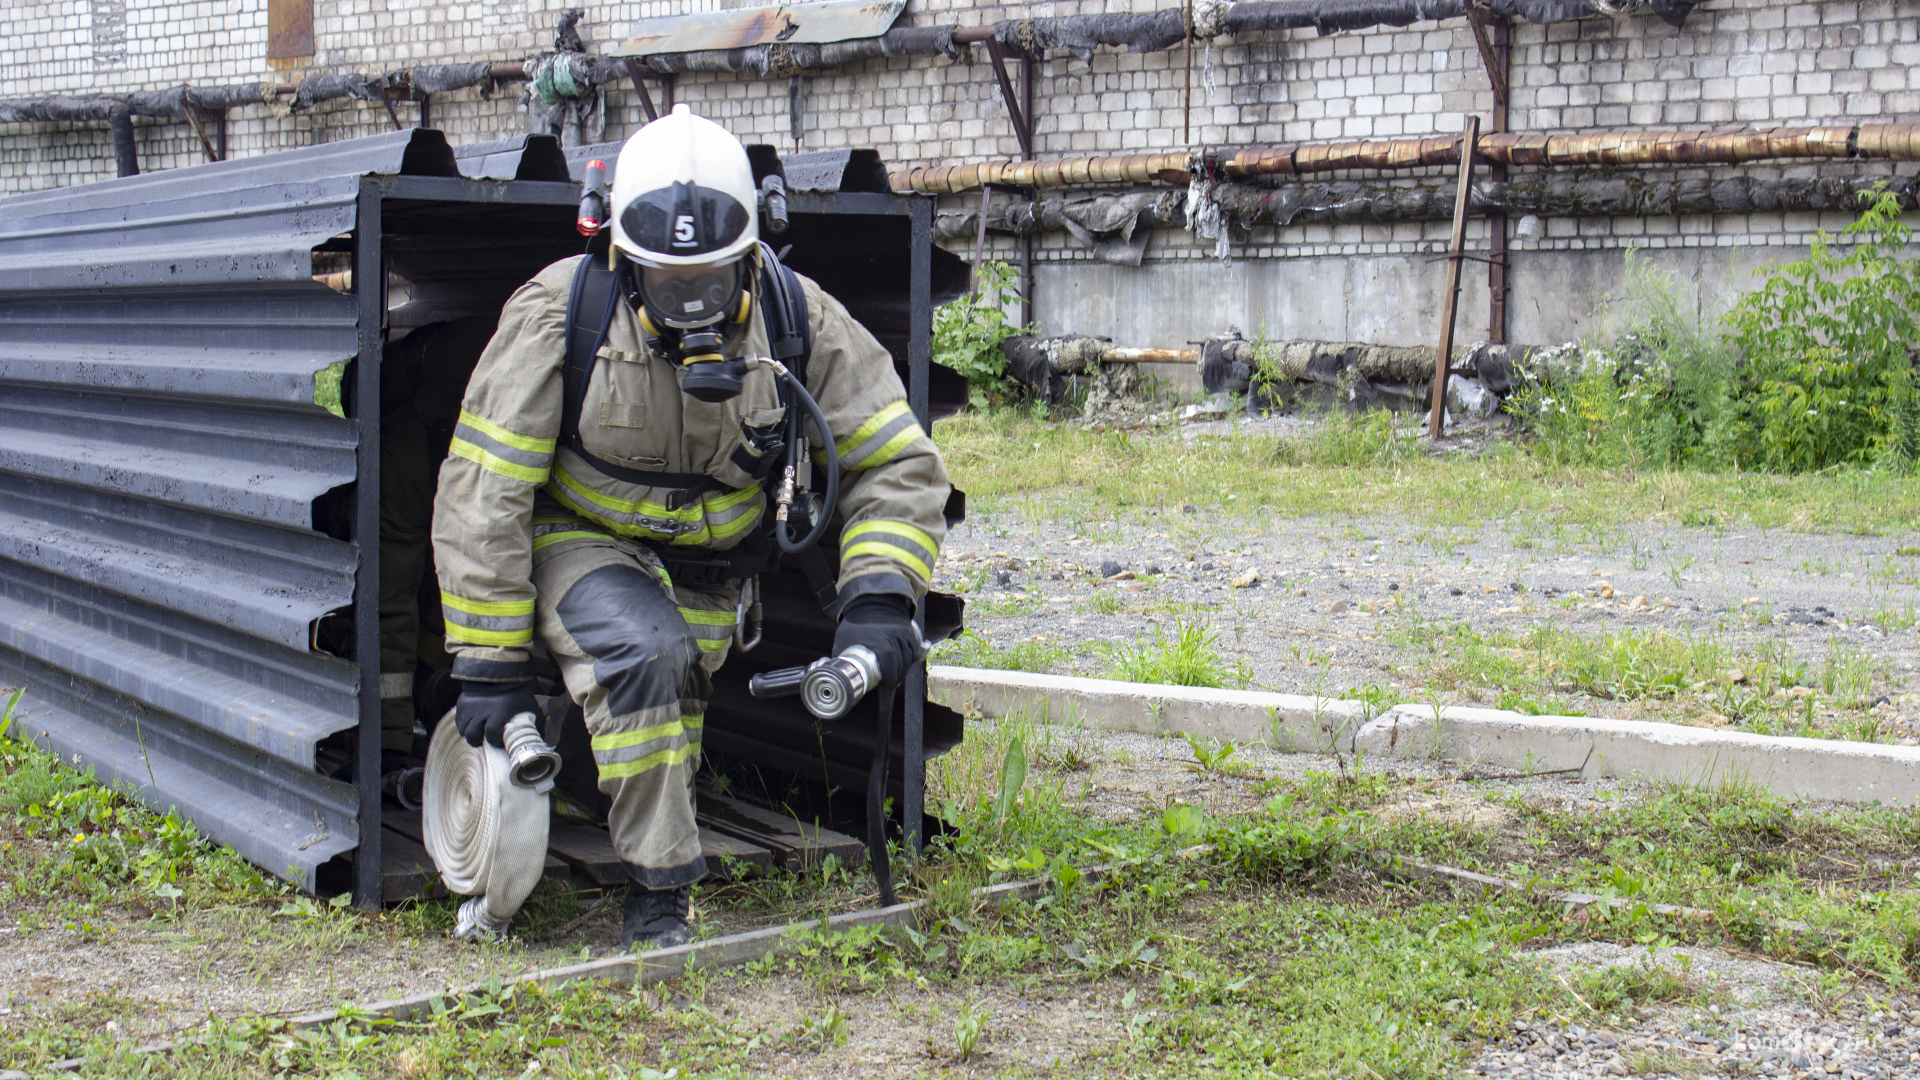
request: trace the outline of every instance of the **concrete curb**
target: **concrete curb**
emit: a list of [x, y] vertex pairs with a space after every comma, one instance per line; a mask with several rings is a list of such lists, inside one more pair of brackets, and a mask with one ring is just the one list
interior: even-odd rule
[[1920, 803], [1920, 747], [1777, 736], [1652, 722], [1518, 714], [1501, 710], [1443, 707], [1437, 724], [1431, 706], [1399, 705], [1366, 724], [1356, 735], [1351, 748], [1361, 754], [1450, 760], [1528, 773], [1559, 772], [1677, 782], [1700, 786], [1732, 782], [1756, 784], [1781, 797], [1901, 805]]
[[958, 711], [971, 709], [995, 718], [1025, 713], [1056, 723], [1083, 722], [1098, 729], [1164, 735], [1186, 733], [1244, 743], [1258, 743], [1293, 752], [1346, 752], [1369, 712], [1366, 703], [1266, 692], [1143, 684], [1022, 672], [935, 666], [929, 667], [929, 697]]
[[1267, 745], [1284, 752], [1359, 753], [1365, 756], [1446, 760], [1522, 774], [1554, 773], [1621, 777], [1702, 785], [1729, 782], [1754, 783], [1782, 797], [1900, 805], [1920, 804], [1920, 748], [1777, 736], [1651, 722], [1529, 715], [1500, 710], [1444, 707], [1437, 723], [1429, 705], [1398, 705], [1369, 720], [1366, 702], [1260, 692], [1181, 687], [1018, 672], [936, 666], [929, 669], [929, 696], [947, 706], [998, 718], [1023, 713], [1055, 722], [1082, 722], [1097, 729], [1167, 735], [1182, 733]]

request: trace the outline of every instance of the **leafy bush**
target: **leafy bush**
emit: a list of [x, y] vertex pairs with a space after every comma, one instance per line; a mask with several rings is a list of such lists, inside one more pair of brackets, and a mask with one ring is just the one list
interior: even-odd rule
[[936, 309], [933, 322], [931, 350], [932, 360], [966, 376], [971, 386], [971, 404], [981, 409], [994, 401], [1012, 397], [1015, 389], [1007, 374], [1007, 362], [999, 347], [1001, 342], [1019, 332], [1021, 328], [1009, 321], [1004, 310], [1017, 294], [1018, 273], [1005, 261], [985, 261], [975, 272], [975, 286], [971, 292]]
[[1841, 463], [1908, 467], [1920, 449], [1920, 409], [1913, 377], [1913, 354], [1920, 340], [1914, 309], [1920, 305], [1920, 263], [1900, 256], [1912, 238], [1896, 195], [1883, 190], [1844, 233], [1858, 241], [1845, 256], [1835, 254], [1824, 231], [1815, 239], [1808, 259], [1762, 269], [1764, 286], [1743, 296], [1725, 319], [1747, 359], [1755, 422], [1745, 454], [1752, 464], [1779, 471], [1817, 470]]
[[1722, 467], [1733, 463], [1732, 443], [1741, 412], [1734, 396], [1733, 349], [1716, 326], [1702, 324], [1694, 314], [1696, 293], [1676, 277], [1630, 251], [1626, 258], [1626, 287], [1622, 298], [1602, 311], [1599, 339], [1581, 346], [1552, 384], [1528, 383], [1509, 401], [1508, 410], [1524, 418], [1539, 435], [1535, 451], [1553, 464], [1616, 467]]
[[1637, 468], [1701, 467], [1806, 472], [1843, 464], [1909, 468], [1920, 454], [1920, 392], [1913, 373], [1914, 351], [1919, 345], [1920, 262], [1899, 256], [1911, 238], [1897, 196], [1882, 190], [1844, 232], [1856, 241], [1846, 255], [1835, 254], [1829, 235], [1820, 233], [1806, 259], [1760, 268], [1761, 287], [1742, 295], [1717, 327], [1694, 317], [1695, 294], [1686, 284], [1629, 252], [1625, 296], [1602, 314], [1603, 329], [1544, 383], [1527, 384], [1506, 406], [1537, 434], [1536, 452], [1553, 464]]

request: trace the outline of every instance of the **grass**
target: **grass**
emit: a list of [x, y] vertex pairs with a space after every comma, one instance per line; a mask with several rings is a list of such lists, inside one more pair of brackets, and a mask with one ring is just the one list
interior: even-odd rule
[[1765, 640], [1737, 649], [1714, 636], [1692, 636], [1636, 629], [1593, 635], [1571, 632], [1547, 622], [1523, 631], [1478, 630], [1464, 623], [1438, 624], [1410, 614], [1391, 632], [1393, 642], [1428, 664], [1432, 686], [1527, 714], [1581, 715], [1585, 700], [1674, 703], [1678, 708], [1662, 708], [1659, 718], [1672, 722], [1730, 726], [1759, 733], [1879, 741], [1886, 737], [1871, 709], [1877, 668], [1869, 654], [1837, 637], [1829, 639], [1828, 654], [1817, 672], [1782, 643]]
[[[416, 1022], [341, 1023], [296, 1034], [275, 1017], [216, 1018], [163, 1059], [137, 1056], [101, 1024], [138, 1006], [102, 997], [85, 1011], [35, 1012], [32, 1027], [0, 1026], [0, 1054], [33, 1069], [69, 1053], [89, 1059], [83, 1075], [322, 1076], [724, 1077], [836, 1074], [878, 1066], [897, 1074], [1020, 1074], [1039, 1047], [1066, 1047], [1068, 1072], [1151, 1077], [1302, 1075], [1427, 1080], [1453, 1076], [1483, 1041], [1503, 1038], [1517, 1019], [1573, 1018], [1594, 1025], [1620, 1024], [1654, 1004], [1694, 1001], [1702, 992], [1666, 968], [1648, 966], [1555, 973], [1524, 950], [1568, 940], [1725, 945], [1904, 987], [1916, 972], [1914, 895], [1880, 878], [1850, 880], [1827, 856], [1862, 866], [1920, 843], [1920, 815], [1891, 809], [1816, 815], [1736, 784], [1704, 791], [1674, 786], [1597, 811], [1565, 812], [1507, 797], [1512, 824], [1502, 830], [1409, 817], [1395, 808], [1437, 792], [1434, 783], [1350, 767], [1293, 778], [1262, 777], [1210, 743], [1191, 744], [1206, 783], [1239, 786], [1255, 809], [1217, 814], [1157, 792], [1141, 793], [1142, 812], [1120, 824], [1089, 813], [1090, 757], [1113, 762], [1074, 719], [1027, 714], [971, 725], [964, 744], [932, 763], [928, 791], [956, 830], [940, 838], [903, 891], [929, 900], [932, 917], [916, 929], [800, 935], [793, 949], [731, 973], [702, 973], [649, 989], [596, 985], [494, 988], [459, 1001], [443, 1000]], [[1629, 906], [1582, 922], [1523, 898], [1394, 883], [1376, 870], [1386, 853], [1412, 854], [1629, 898]], [[703, 892], [699, 902], [786, 917], [859, 897], [865, 875], [831, 866], [820, 874]], [[382, 925], [323, 904], [278, 898], [256, 907], [277, 921], [333, 931], [309, 956], [342, 956], [381, 938]], [[983, 907], [973, 888], [1012, 877], [1046, 877], [1052, 885], [1036, 902]], [[1690, 903], [1716, 912], [1706, 921], [1659, 916], [1653, 902]], [[1802, 918], [1812, 933], [1781, 933], [1768, 920]], [[925, 1031], [925, 1045], [899, 1045], [901, 1030]], [[1079, 871], [1097, 862], [1113, 868], [1095, 879]]]
[[1072, 655], [1064, 648], [1048, 643], [1043, 639], [1030, 639], [1011, 643], [1003, 648], [996, 648], [990, 640], [973, 630], [966, 630], [958, 638], [937, 644], [928, 657], [931, 663], [956, 665], [964, 667], [1051, 673], [1067, 665]]
[[1200, 623], [1178, 621], [1170, 638], [1161, 627], [1155, 626], [1152, 640], [1112, 646], [1107, 649], [1106, 678], [1135, 683], [1152, 683], [1196, 687], [1224, 687], [1230, 685], [1244, 688], [1251, 677], [1243, 664], [1236, 670], [1230, 670], [1219, 654], [1217, 646], [1219, 634]]
[[1350, 516], [1360, 507], [1389, 508], [1421, 525], [1439, 528], [1475, 526], [1493, 518], [1517, 529], [1555, 525], [1606, 527], [1662, 521], [1697, 527], [1751, 526], [1809, 531], [1880, 533], [1920, 527], [1920, 478], [1879, 471], [1855, 470], [1797, 476], [1744, 472], [1611, 469], [1549, 465], [1507, 446], [1468, 460], [1441, 459], [1387, 449], [1399, 445], [1378, 420], [1349, 421], [1336, 417], [1304, 437], [1244, 434], [1187, 440], [1091, 430], [1008, 411], [968, 412], [936, 424], [935, 436], [957, 481], [977, 505], [990, 509], [1021, 509], [1044, 519], [1097, 518], [1109, 513], [1178, 511], [1183, 505], [1212, 506], [1245, 516]]

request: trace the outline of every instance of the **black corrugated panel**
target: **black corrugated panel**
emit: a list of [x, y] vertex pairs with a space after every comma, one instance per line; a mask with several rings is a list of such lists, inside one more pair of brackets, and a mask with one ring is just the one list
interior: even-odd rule
[[311, 887], [317, 867], [358, 844], [355, 789], [315, 772], [315, 744], [357, 724], [357, 667], [310, 648], [314, 621], [352, 603], [356, 549], [314, 530], [314, 501], [355, 479], [356, 425], [315, 400], [337, 397], [341, 370], [358, 350], [355, 301], [313, 281], [312, 248], [353, 229], [363, 175], [458, 176], [452, 151], [436, 131], [412, 131], [0, 200], [0, 682], [28, 686], [22, 727], [41, 744], [164, 807], [177, 806], [203, 830], [265, 868]]

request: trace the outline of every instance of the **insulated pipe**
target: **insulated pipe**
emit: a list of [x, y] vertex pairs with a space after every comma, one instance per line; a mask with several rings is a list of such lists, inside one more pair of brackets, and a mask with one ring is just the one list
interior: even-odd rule
[[[1883, 175], [1771, 180], [1740, 174], [1688, 179], [1652, 179], [1626, 172], [1562, 173], [1537, 171], [1509, 181], [1477, 181], [1472, 188], [1468, 212], [1474, 215], [1505, 214], [1550, 217], [1644, 217], [1731, 213], [1859, 210], [1862, 199], [1884, 185], [1906, 209], [1914, 209], [1920, 177]], [[1360, 224], [1451, 220], [1452, 185], [1434, 178], [1409, 182], [1381, 179], [1316, 182], [1298, 181], [1267, 186], [1216, 182], [1207, 193], [1228, 220], [1243, 228], [1314, 223]], [[990, 201], [987, 228], [1020, 235], [1069, 231], [1075, 216], [1112, 221], [1105, 209], [1114, 200], [1138, 199], [1137, 193], [1077, 193], [1030, 202]], [[1133, 228], [1185, 228], [1184, 192], [1166, 191], [1139, 209]], [[978, 210], [941, 211], [936, 220], [936, 237], [945, 240], [972, 240], [979, 226]]]
[[139, 172], [137, 143], [131, 120], [131, 111], [125, 104], [114, 104], [108, 114], [108, 122], [112, 135], [118, 177], [136, 176]]
[[[952, 195], [993, 183], [1041, 189], [1122, 181], [1186, 184], [1196, 170], [1210, 170], [1221, 178], [1237, 180], [1359, 169], [1387, 170], [1458, 165], [1461, 140], [1459, 135], [1356, 140], [1246, 148], [1220, 156], [1184, 152], [1052, 159], [1045, 161], [999, 161], [908, 168], [891, 174], [894, 191]], [[1779, 159], [1845, 159], [1920, 160], [1920, 123], [1877, 123], [1856, 125], [1777, 128], [1769, 131], [1708, 129], [1661, 131], [1626, 129], [1564, 133], [1499, 133], [1481, 137], [1475, 151], [1484, 162], [1513, 166], [1650, 165], [1726, 164]]]

